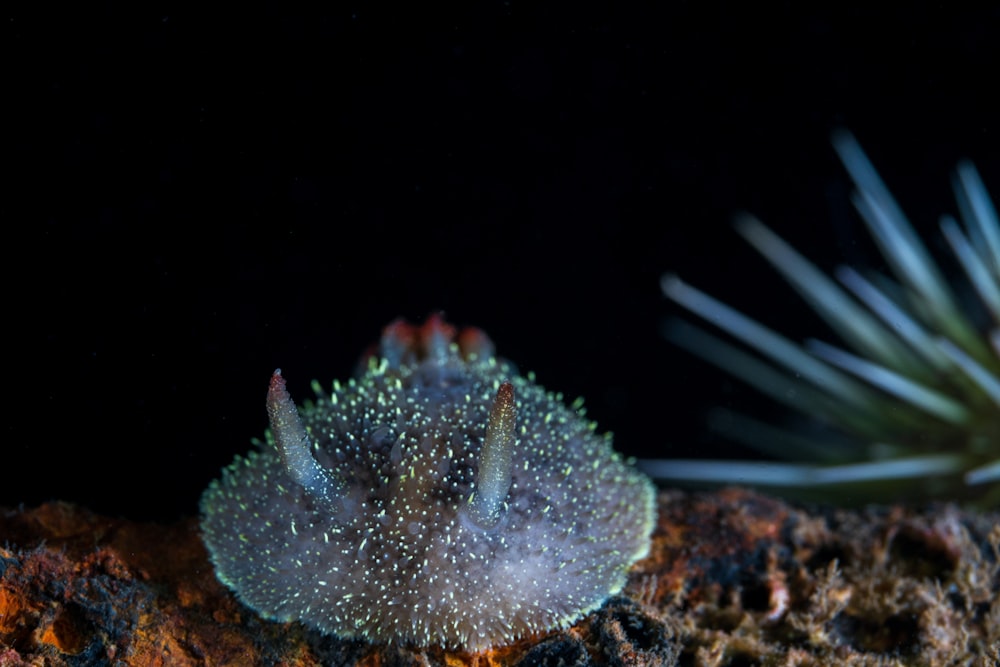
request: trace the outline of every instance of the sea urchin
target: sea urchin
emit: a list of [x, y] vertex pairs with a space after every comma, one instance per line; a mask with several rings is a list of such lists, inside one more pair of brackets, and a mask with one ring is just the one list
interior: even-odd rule
[[741, 483], [816, 494], [854, 502], [905, 497], [951, 497], [994, 506], [1000, 499], [1000, 226], [995, 209], [975, 168], [965, 161], [958, 166], [953, 182], [963, 227], [950, 216], [942, 217], [941, 230], [965, 278], [951, 286], [853, 136], [844, 130], [834, 134], [833, 145], [857, 188], [852, 200], [891, 270], [891, 275], [841, 266], [832, 280], [754, 217], [740, 217], [736, 230], [753, 245], [844, 341], [846, 348], [810, 339], [802, 347], [669, 274], [662, 277], [662, 290], [670, 298], [750, 348], [736, 346], [675, 318], [666, 324], [665, 335], [675, 343], [829, 427], [822, 437], [772, 427], [729, 411], [716, 410], [710, 422], [728, 436], [791, 463], [678, 460], [640, 462], [652, 477], [682, 481]]

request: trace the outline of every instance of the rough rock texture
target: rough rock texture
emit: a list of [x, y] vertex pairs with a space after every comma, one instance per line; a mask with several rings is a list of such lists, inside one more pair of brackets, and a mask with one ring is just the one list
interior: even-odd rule
[[635, 565], [625, 592], [567, 630], [529, 638], [499, 650], [474, 655], [346, 642], [309, 633], [297, 625], [266, 622], [238, 603], [214, 577], [193, 519], [166, 526], [102, 517], [71, 505], [53, 502], [30, 510], [0, 510], [0, 665], [202, 665], [529, 666], [750, 665], [971, 665], [982, 667], [1000, 665], [1000, 513], [969, 514], [947, 504], [921, 510], [893, 507], [854, 511], [823, 509], [810, 512], [749, 491], [730, 489], [715, 493], [661, 492], [659, 520], [650, 557]]
[[651, 556], [633, 569], [630, 591], [646, 608], [677, 622], [684, 649], [680, 664], [712, 666], [739, 665], [972, 665], [984, 667], [1000, 664], [1000, 513], [968, 514], [951, 505], [937, 505], [921, 511], [897, 506], [854, 511], [828, 509], [802, 510], [770, 497], [730, 488], [714, 494], [660, 493], [660, 516]]

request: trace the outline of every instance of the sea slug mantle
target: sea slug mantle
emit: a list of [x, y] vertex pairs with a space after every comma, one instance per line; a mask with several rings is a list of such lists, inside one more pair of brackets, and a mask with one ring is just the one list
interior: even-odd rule
[[315, 403], [296, 410], [279, 370], [272, 377], [266, 404], [272, 426], [260, 448], [236, 459], [205, 492], [201, 500], [203, 536], [220, 580], [236, 592], [242, 601], [269, 619], [296, 620], [329, 635], [478, 652], [535, 633], [567, 626], [622, 588], [628, 568], [648, 552], [655, 511], [653, 485], [612, 449], [610, 437], [598, 435], [578, 403], [570, 407], [494, 355], [492, 342], [478, 329], [456, 330], [434, 315], [420, 327], [397, 321], [389, 325], [359, 377], [317, 394]]

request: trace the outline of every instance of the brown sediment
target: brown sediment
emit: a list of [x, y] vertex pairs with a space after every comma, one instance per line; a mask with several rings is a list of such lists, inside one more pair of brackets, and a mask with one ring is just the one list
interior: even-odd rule
[[750, 491], [731, 489], [713, 493], [661, 492], [659, 499], [659, 521], [650, 556], [635, 566], [625, 591], [570, 628], [474, 656], [433, 649], [376, 646], [315, 635], [294, 624], [266, 622], [238, 602], [216, 579], [193, 519], [165, 526], [104, 517], [65, 503], [48, 503], [35, 509], [0, 512], [0, 666], [108, 664], [139, 665], [427, 665], [495, 667], [545, 665], [919, 665], [996, 665], [1000, 656], [1000, 513], [969, 513], [946, 503], [921, 510], [902, 507], [811, 511]]

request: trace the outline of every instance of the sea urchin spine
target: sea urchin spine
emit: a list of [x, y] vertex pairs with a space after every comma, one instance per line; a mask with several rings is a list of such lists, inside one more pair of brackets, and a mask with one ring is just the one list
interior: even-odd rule
[[712, 424], [727, 434], [770, 455], [801, 462], [784, 464], [719, 461], [645, 461], [640, 464], [653, 477], [672, 480], [739, 483], [815, 491], [830, 497], [849, 490], [853, 499], [886, 499], [906, 495], [969, 498], [992, 505], [1000, 500], [1000, 222], [980, 177], [970, 163], [959, 164], [953, 184], [965, 230], [950, 216], [942, 217], [941, 230], [967, 279], [968, 299], [959, 299], [853, 136], [839, 131], [832, 142], [857, 188], [853, 201], [892, 272], [892, 277], [842, 266], [835, 272], [837, 284], [756, 219], [743, 215], [735, 226], [848, 345], [849, 350], [810, 339], [803, 348], [670, 274], [662, 278], [664, 294], [747, 346], [753, 353], [680, 321], [672, 320], [665, 329], [667, 338], [777, 399], [832, 427], [832, 437], [825, 441], [777, 429], [729, 412], [716, 411]]

